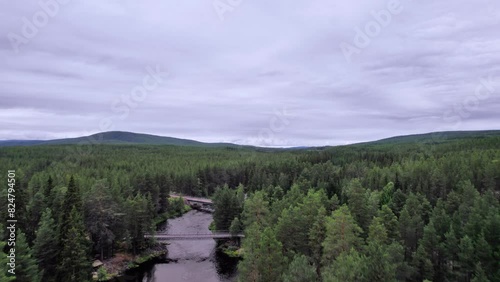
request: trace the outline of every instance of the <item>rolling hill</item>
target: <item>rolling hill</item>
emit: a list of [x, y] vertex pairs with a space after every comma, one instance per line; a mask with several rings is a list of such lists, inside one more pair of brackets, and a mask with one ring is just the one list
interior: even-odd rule
[[0, 147], [5, 146], [21, 146], [44, 145], [57, 145], [80, 144], [105, 144], [142, 145], [166, 145], [187, 146], [210, 147], [241, 147], [241, 146], [229, 143], [205, 143], [193, 140], [159, 136], [154, 135], [117, 131], [113, 131], [111, 132], [105, 132], [83, 137], [51, 140], [44, 141], [40, 140], [12, 140], [0, 141]]
[[457, 131], [435, 132], [430, 133], [401, 136], [392, 137], [370, 142], [363, 143], [365, 144], [387, 144], [410, 143], [424, 143], [433, 144], [442, 143], [458, 139], [480, 138], [495, 137], [500, 137], [500, 130], [487, 130], [485, 131]]
[[[211, 147], [258, 148], [251, 146], [240, 145], [229, 143], [206, 143], [193, 140], [136, 133], [117, 131], [105, 132], [83, 137], [62, 139], [49, 140], [45, 141], [41, 140], [10, 140], [0, 141], [0, 147], [13, 146], [55, 145], [84, 144], [146, 145], [165, 145], [184, 146]], [[375, 141], [359, 143], [352, 145], [377, 144], [385, 144], [422, 143], [433, 144], [447, 142], [458, 139], [496, 137], [500, 137], [500, 130], [489, 130], [485, 131], [458, 131], [438, 132], [391, 137]], [[311, 149], [313, 147], [295, 147], [286, 149], [301, 150]]]

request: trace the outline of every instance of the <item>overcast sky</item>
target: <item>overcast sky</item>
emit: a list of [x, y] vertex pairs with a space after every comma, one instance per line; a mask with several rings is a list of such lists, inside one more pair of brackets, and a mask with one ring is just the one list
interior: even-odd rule
[[173, 1], [159, 0], [136, 1], [122, 0], [66, 0], [18, 1], [0, 0], [0, 139], [47, 139], [82, 136], [103, 131], [120, 130], [216, 142], [220, 141], [267, 146], [334, 145], [373, 140], [391, 136], [434, 131], [500, 129], [500, 2], [496, 0], [418, 0], [361, 1], [233, 0]]

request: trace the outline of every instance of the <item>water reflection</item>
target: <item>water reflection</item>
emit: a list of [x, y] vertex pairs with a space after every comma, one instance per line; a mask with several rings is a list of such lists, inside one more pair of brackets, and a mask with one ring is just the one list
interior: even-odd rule
[[[175, 282], [231, 282], [236, 281], [237, 265], [239, 259], [231, 258], [216, 250], [216, 244], [214, 240], [195, 240], [191, 241], [172, 241], [168, 247], [168, 256], [144, 265], [139, 268], [130, 271], [118, 281], [123, 282], [158, 282], [162, 281]], [[162, 227], [158, 233], [187, 233], [208, 232], [208, 227], [212, 220], [212, 214], [195, 211], [191, 211], [180, 218], [170, 220], [166, 226]]]

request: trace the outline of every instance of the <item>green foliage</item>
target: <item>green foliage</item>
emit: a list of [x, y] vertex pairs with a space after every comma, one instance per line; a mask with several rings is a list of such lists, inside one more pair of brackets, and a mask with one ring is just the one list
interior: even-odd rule
[[283, 211], [276, 226], [277, 238], [283, 243], [284, 251], [298, 253], [310, 256], [312, 251], [310, 247], [309, 238], [309, 232], [313, 226], [315, 220], [318, 214], [319, 209], [324, 207], [328, 200], [324, 192], [309, 190], [307, 194], [301, 200], [296, 206], [291, 206]]
[[398, 240], [400, 236], [399, 231], [398, 220], [397, 218], [392, 211], [387, 205], [383, 205], [381, 209], [378, 212], [378, 217], [381, 218], [381, 222], [384, 226], [387, 232], [388, 240], [393, 241], [398, 241]]
[[0, 281], [2, 281], [9, 282], [14, 280], [15, 279], [13, 275], [7, 272], [10, 268], [8, 265], [9, 261], [6, 254], [3, 251], [7, 243], [3, 240], [5, 227], [1, 224], [0, 225], [0, 238], [3, 238], [0, 241]]
[[316, 267], [316, 273], [319, 275], [321, 271], [321, 265], [323, 254], [323, 243], [326, 237], [326, 231], [327, 233], [326, 227], [327, 213], [325, 208], [321, 207], [318, 211], [318, 213], [315, 218], [312, 227], [309, 231], [309, 247], [311, 251], [311, 259]]
[[307, 257], [303, 255], [295, 255], [284, 274], [283, 275], [283, 282], [313, 282], [318, 280], [315, 266], [310, 264]]
[[473, 282], [488, 282], [490, 281], [487, 277], [481, 265], [481, 263], [477, 263], [475, 267], [474, 278], [470, 281]]
[[16, 281], [23, 282], [35, 282], [40, 281], [40, 273], [38, 268], [36, 259], [34, 258], [33, 253], [26, 240], [26, 237], [22, 231], [18, 230], [16, 238], [16, 244], [15, 248], [16, 252], [16, 269], [15, 273]]
[[366, 277], [367, 281], [378, 281], [382, 282], [389, 281], [396, 281], [396, 276], [397, 262], [393, 261], [391, 255], [394, 255], [389, 252], [389, 246], [387, 243], [387, 231], [382, 222], [381, 218], [376, 217], [373, 220], [369, 228], [369, 235], [367, 240], [366, 253], [367, 258], [366, 263]]
[[90, 243], [85, 232], [83, 218], [75, 206], [73, 206], [69, 216], [69, 223], [66, 236], [62, 240], [63, 247], [60, 255], [61, 259], [58, 266], [58, 281], [86, 281], [89, 279], [91, 267], [90, 261], [88, 257], [88, 252]]
[[105, 267], [100, 267], [97, 272], [97, 277], [98, 281], [106, 281], [110, 279], [109, 275]]
[[242, 211], [241, 209], [242, 207], [238, 198], [236, 191], [231, 189], [225, 184], [221, 189], [217, 189], [213, 197], [213, 201], [214, 209], [213, 217], [215, 224], [217, 230], [229, 230], [232, 222], [235, 218], [240, 215]]
[[154, 212], [150, 196], [145, 196], [138, 194], [134, 197], [130, 197], [125, 201], [126, 224], [129, 237], [129, 242], [131, 246], [131, 250], [136, 254], [147, 247], [148, 240], [144, 238], [144, 234], [154, 234], [154, 229], [153, 218]]
[[37, 235], [33, 245], [34, 257], [37, 259], [39, 267], [44, 270], [43, 273], [42, 281], [54, 281], [55, 277], [54, 276], [56, 272], [57, 259], [59, 254], [59, 248], [60, 244], [59, 239], [59, 235], [57, 232], [57, 226], [52, 214], [51, 208], [47, 208], [42, 215], [40, 223], [36, 233]]
[[285, 259], [282, 253], [282, 245], [276, 238], [275, 231], [268, 227], [261, 232], [259, 230], [255, 223], [247, 229], [248, 231], [243, 244], [244, 252], [244, 259], [239, 266], [241, 281], [278, 282], [282, 281], [282, 274], [285, 269]]
[[331, 217], [327, 218], [326, 227], [326, 237], [323, 243], [324, 252], [323, 259], [325, 266], [340, 256], [343, 252], [347, 252], [352, 249], [356, 249], [360, 247], [362, 243], [362, 239], [358, 236], [361, 234], [362, 230], [356, 223], [347, 206], [343, 205], [337, 210], [333, 212]]
[[354, 248], [350, 250], [342, 253], [329, 265], [324, 269], [322, 277], [324, 282], [334, 282], [357, 281], [364, 281], [365, 263], [366, 258], [362, 255], [358, 253]]
[[233, 221], [231, 223], [229, 230], [231, 234], [238, 234], [242, 232], [243, 230], [243, 226], [241, 222], [238, 217], [235, 217]]
[[64, 200], [62, 205], [62, 209], [60, 214], [61, 216], [59, 222], [59, 227], [60, 225], [59, 231], [61, 240], [65, 240], [67, 238], [69, 230], [72, 224], [70, 216], [73, 209], [74, 208], [81, 212], [81, 194], [76, 184], [73, 176], [72, 175], [67, 186], [67, 190], [64, 196]]
[[104, 251], [111, 249], [115, 238], [112, 228], [114, 224], [117, 224], [118, 219], [116, 215], [118, 212], [118, 205], [113, 199], [109, 192], [110, 191], [104, 182], [100, 181], [95, 184], [85, 198], [84, 203], [85, 225], [91, 236], [95, 250], [100, 253], [100, 259], [104, 260]]
[[185, 204], [183, 198], [179, 198], [169, 198], [168, 201], [169, 202], [168, 206], [168, 210], [171, 214], [180, 215], [185, 211]]
[[268, 222], [267, 218], [269, 214], [269, 204], [265, 197], [264, 192], [258, 191], [251, 196], [249, 198], [245, 203], [244, 207], [243, 216], [244, 220], [243, 221], [245, 227], [248, 227], [255, 223], [258, 226], [262, 227], [266, 226]]
[[369, 204], [369, 196], [366, 189], [362, 187], [362, 185], [359, 179], [353, 179], [348, 185], [347, 190], [349, 210], [350, 210], [352, 215], [358, 224], [363, 230], [367, 231], [371, 220], [373, 216], [372, 210]]
[[394, 183], [390, 182], [383, 188], [383, 189], [382, 193], [380, 197], [380, 206], [387, 205], [391, 203], [394, 192]]

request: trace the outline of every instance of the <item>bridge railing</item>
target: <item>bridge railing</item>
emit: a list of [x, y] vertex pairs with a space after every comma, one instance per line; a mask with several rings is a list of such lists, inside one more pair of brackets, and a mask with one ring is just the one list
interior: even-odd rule
[[165, 236], [185, 236], [204, 235], [221, 235], [230, 234], [232, 233], [228, 230], [217, 230], [215, 231], [202, 232], [190, 233], [169, 233], [153, 234], [155, 235], [149, 234], [145, 234], [145, 236], [151, 236], [151, 237], [164, 235]]

